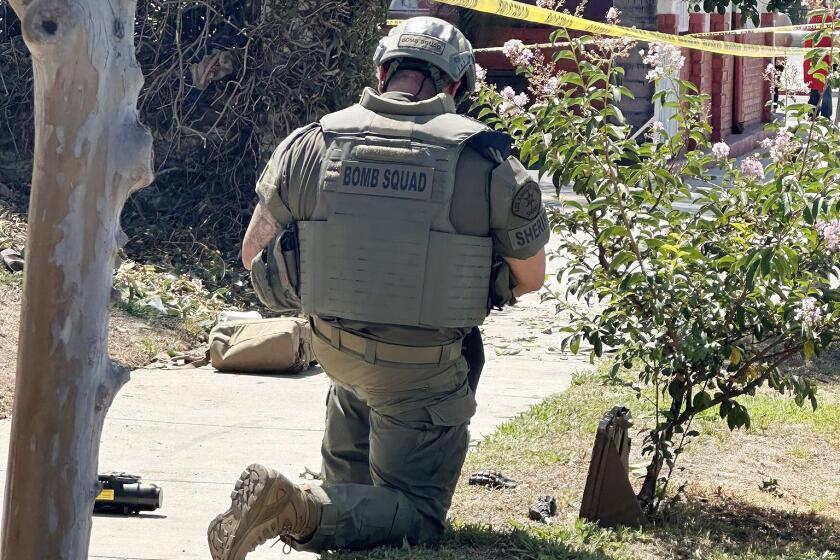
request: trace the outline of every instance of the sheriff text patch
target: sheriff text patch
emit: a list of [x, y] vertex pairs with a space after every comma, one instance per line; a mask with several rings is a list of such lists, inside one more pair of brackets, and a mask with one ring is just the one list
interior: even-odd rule
[[532, 221], [521, 227], [510, 231], [508, 236], [513, 247], [518, 248], [523, 248], [537, 240], [548, 228], [549, 224], [546, 213], [543, 211]]

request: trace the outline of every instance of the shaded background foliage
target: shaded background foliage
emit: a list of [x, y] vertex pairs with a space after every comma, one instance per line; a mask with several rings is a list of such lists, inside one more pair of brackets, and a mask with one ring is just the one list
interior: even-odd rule
[[[139, 0], [135, 25], [137, 57], [147, 80], [139, 101], [142, 118], [154, 132], [156, 182], [131, 198], [122, 217], [130, 242], [125, 249], [129, 257], [154, 261], [174, 267], [202, 267], [204, 280], [214, 285], [226, 276], [226, 263], [238, 262], [239, 243], [255, 201], [253, 190], [256, 177], [274, 146], [291, 130], [355, 100], [362, 87], [373, 82], [372, 51], [381, 34], [386, 14], [385, 0]], [[12, 186], [29, 184], [33, 142], [31, 61], [21, 36], [19, 22], [6, 0], [0, 0], [0, 182]]]

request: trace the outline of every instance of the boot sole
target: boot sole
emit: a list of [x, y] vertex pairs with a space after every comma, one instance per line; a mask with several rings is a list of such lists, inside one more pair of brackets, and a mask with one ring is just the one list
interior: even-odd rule
[[[231, 494], [231, 505], [229, 509], [215, 518], [211, 523], [208, 530], [208, 543], [213, 560], [243, 560], [252, 548], [244, 535], [240, 536], [239, 542], [235, 542], [234, 538], [239, 528], [243, 523], [247, 526], [247, 517], [250, 510], [260, 510], [261, 502], [269, 497], [270, 492], [265, 492], [270, 476], [268, 471], [264, 466], [257, 464], [252, 464], [244, 470], [235, 484], [234, 490]], [[254, 542], [259, 538], [259, 534], [254, 534]]]

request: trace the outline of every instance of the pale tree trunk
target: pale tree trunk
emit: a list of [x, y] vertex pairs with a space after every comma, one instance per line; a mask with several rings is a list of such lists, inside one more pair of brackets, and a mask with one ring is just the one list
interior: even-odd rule
[[88, 557], [93, 502], [96, 494], [99, 444], [105, 414], [119, 388], [128, 380], [128, 370], [111, 362], [107, 353], [108, 312], [114, 257], [121, 236], [119, 214], [130, 192], [151, 183], [151, 135], [138, 121], [136, 102], [143, 80], [134, 55], [133, 34], [136, 0], [9, 0], [22, 21], [23, 36], [31, 52], [34, 68], [36, 136], [17, 372], [17, 382], [4, 505], [2, 556], [3, 560], [80, 560]]

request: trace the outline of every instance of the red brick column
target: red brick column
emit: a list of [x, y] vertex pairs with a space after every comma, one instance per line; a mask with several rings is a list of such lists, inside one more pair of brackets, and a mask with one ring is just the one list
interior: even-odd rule
[[[713, 130], [712, 135], [713, 140], [718, 141], [727, 137], [731, 132], [733, 108], [733, 57], [729, 55], [712, 54], [711, 122]], [[722, 31], [730, 29], [728, 21], [732, 14], [710, 14], [710, 31]]]
[[[710, 94], [712, 89], [712, 53], [696, 50], [689, 50], [688, 64], [690, 68], [689, 73], [689, 78], [699, 90], [702, 93]], [[707, 31], [705, 22], [706, 14], [702, 13], [693, 13], [689, 15], [689, 33], [702, 33]]]
[[[747, 122], [746, 109], [746, 103], [749, 101], [754, 89], [752, 84], [747, 84], [745, 80], [745, 57], [733, 57], [733, 131], [741, 133]], [[749, 35], [735, 35], [735, 42], [743, 44], [749, 43]], [[741, 22], [739, 17], [734, 17], [735, 23], [732, 29], [738, 29], [742, 28]]]
[[[774, 118], [773, 109], [770, 103], [772, 96], [772, 88], [770, 82], [764, 81], [763, 98], [762, 122], [771, 122]], [[773, 13], [763, 13], [761, 16], [761, 27], [772, 27], [774, 23]], [[764, 45], [774, 45], [774, 37], [773, 33], [764, 33]], [[764, 58], [763, 65], [766, 69], [766, 66], [775, 60], [771, 58]]]
[[[762, 75], [770, 58], [740, 57], [735, 57], [734, 66], [734, 105], [733, 128], [753, 129], [760, 126], [771, 115], [766, 115], [766, 103], [770, 98], [770, 91], [769, 84]], [[752, 45], [759, 47], [765, 45], [765, 33], [740, 35], [735, 38], [738, 43]], [[770, 21], [764, 20], [767, 25], [772, 24], [772, 17]]]

